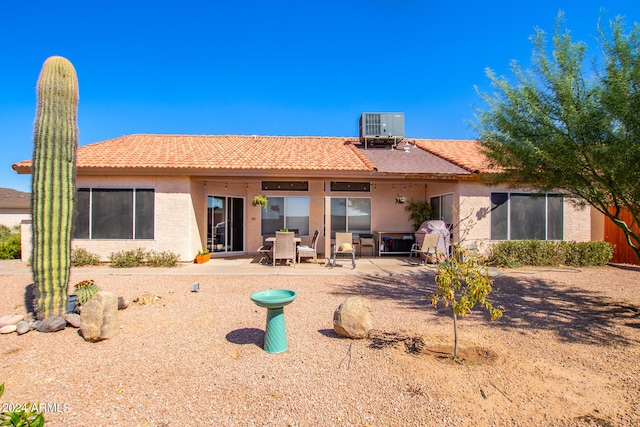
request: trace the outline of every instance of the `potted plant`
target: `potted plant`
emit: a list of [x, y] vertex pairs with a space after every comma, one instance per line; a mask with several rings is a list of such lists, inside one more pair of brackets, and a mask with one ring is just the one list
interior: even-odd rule
[[398, 194], [396, 197], [396, 204], [402, 204], [406, 202], [406, 197], [404, 195]]
[[197, 264], [201, 264], [205, 263], [209, 261], [211, 255], [209, 249], [205, 248], [201, 249], [196, 256], [195, 260]]
[[257, 195], [253, 198], [252, 205], [254, 206], [261, 205], [266, 211], [267, 207], [268, 201], [266, 196], [262, 195]]

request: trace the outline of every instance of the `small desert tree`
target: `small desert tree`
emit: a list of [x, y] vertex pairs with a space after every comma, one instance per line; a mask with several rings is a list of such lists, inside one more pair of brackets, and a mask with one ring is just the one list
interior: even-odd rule
[[482, 258], [477, 254], [469, 254], [467, 250], [460, 246], [453, 244], [452, 249], [453, 253], [449, 260], [438, 264], [435, 280], [436, 284], [435, 292], [430, 295], [433, 306], [437, 307], [439, 301], [443, 301], [446, 308], [451, 306], [453, 318], [454, 332], [454, 358], [458, 358], [458, 339], [457, 320], [458, 316], [464, 317], [471, 312], [474, 307], [479, 304], [487, 309], [492, 321], [501, 318], [504, 307], [495, 308], [487, 298], [492, 291], [493, 279], [489, 278], [488, 269], [482, 264]]

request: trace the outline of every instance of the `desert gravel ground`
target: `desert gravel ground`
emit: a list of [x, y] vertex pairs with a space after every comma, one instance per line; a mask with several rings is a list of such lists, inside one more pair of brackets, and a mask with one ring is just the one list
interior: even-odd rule
[[[315, 275], [253, 276], [189, 276], [158, 274], [151, 268], [140, 274], [125, 274], [115, 270], [89, 277], [82, 268], [73, 270], [71, 284], [91, 277], [103, 289], [132, 300], [146, 291], [161, 296], [159, 303], [142, 306], [133, 304], [119, 312], [121, 331], [117, 337], [97, 343], [86, 343], [74, 328], [51, 334], [0, 335], [0, 382], [5, 382], [6, 392], [0, 400], [4, 408], [13, 403], [38, 402], [46, 404], [48, 426], [544, 426], [640, 426], [640, 268], [631, 265], [578, 269], [569, 268], [502, 270], [495, 277], [494, 302], [505, 307], [504, 317], [492, 323], [481, 309], [459, 322], [462, 361], [455, 362], [447, 357], [453, 346], [453, 329], [449, 310], [433, 308], [425, 296], [433, 290], [433, 269], [416, 269], [408, 273], [370, 276]], [[266, 312], [249, 301], [250, 293], [269, 288], [295, 289], [299, 297], [284, 309], [290, 349], [280, 354], [267, 354], [262, 349]], [[335, 308], [351, 295], [365, 296], [372, 304], [376, 326], [369, 340], [352, 340], [336, 336], [331, 319]], [[24, 294], [31, 281], [30, 274], [0, 272], [0, 314], [25, 312]], [[191, 282], [200, 282], [200, 293], [191, 292]]]

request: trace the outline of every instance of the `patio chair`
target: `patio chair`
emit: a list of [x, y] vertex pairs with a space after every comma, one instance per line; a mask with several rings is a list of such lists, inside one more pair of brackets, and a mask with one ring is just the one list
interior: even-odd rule
[[344, 233], [336, 232], [335, 243], [333, 251], [333, 262], [332, 266], [335, 267], [337, 255], [351, 255], [352, 261], [352, 268], [355, 268], [355, 248], [352, 241], [352, 233]]
[[317, 239], [319, 234], [319, 230], [316, 230], [312, 239], [311, 246], [301, 245], [297, 246], [298, 259], [298, 263], [300, 263], [302, 258], [309, 258], [313, 257], [315, 263], [317, 263], [317, 253], [316, 249]]
[[360, 234], [360, 255], [362, 258], [362, 249], [365, 248], [371, 248], [371, 255], [375, 257], [376, 247], [376, 241], [372, 234]]
[[296, 245], [293, 232], [281, 232], [277, 231], [275, 241], [273, 247], [273, 251], [272, 258], [274, 267], [279, 259], [291, 260], [295, 268], [296, 258]]
[[261, 246], [260, 246], [257, 251], [261, 256], [259, 263], [266, 261], [267, 263], [271, 263], [272, 261], [272, 245], [270, 244], [265, 244]]
[[413, 243], [410, 254], [410, 258], [415, 254], [422, 258], [421, 264], [428, 264], [429, 260], [429, 254], [432, 253], [432, 259], [434, 260], [434, 264], [437, 264], [437, 249], [439, 241], [440, 234], [425, 234], [423, 242], [421, 246], [417, 243]]

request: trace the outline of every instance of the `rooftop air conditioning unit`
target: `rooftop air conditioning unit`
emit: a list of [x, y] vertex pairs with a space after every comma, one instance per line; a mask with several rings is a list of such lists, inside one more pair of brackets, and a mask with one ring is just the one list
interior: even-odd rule
[[399, 139], [404, 138], [404, 113], [388, 113], [362, 113], [359, 122], [359, 139], [364, 140], [369, 139], [384, 140]]

